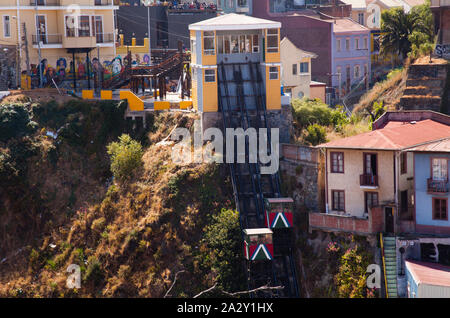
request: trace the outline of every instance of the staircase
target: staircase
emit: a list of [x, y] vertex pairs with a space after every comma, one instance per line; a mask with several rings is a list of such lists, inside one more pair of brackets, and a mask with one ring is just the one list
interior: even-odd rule
[[414, 64], [410, 66], [406, 83], [406, 88], [400, 100], [400, 107], [404, 110], [431, 110], [441, 112], [442, 96], [443, 98], [447, 75], [447, 65], [443, 64], [432, 64], [428, 65], [424, 64]]
[[381, 238], [383, 242], [382, 247], [382, 252], [384, 257], [384, 261], [383, 261], [386, 286], [387, 293], [385, 298], [397, 298], [397, 269], [396, 246], [396, 237], [391, 237], [386, 236]]

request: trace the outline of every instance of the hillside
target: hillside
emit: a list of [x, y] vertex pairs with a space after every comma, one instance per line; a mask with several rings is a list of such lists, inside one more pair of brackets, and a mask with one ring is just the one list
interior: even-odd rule
[[[72, 100], [65, 104], [53, 102], [38, 104], [2, 104], [3, 118], [13, 119], [8, 131], [14, 133], [0, 141], [0, 174], [3, 178], [0, 185], [0, 296], [17, 297], [163, 297], [174, 280], [176, 272], [183, 271], [171, 292], [171, 296], [192, 296], [211, 285], [226, 266], [221, 263], [222, 259], [208, 242], [208, 231], [218, 223], [215, 217], [224, 208], [234, 208], [228, 171], [221, 166], [209, 164], [175, 165], [170, 160], [170, 145], [157, 144], [176, 126], [191, 128], [196, 114], [166, 113], [152, 115], [146, 120], [151, 126], [146, 130], [132, 130], [123, 117], [125, 104], [104, 102], [88, 103]], [[105, 146], [125, 132], [144, 145], [143, 165], [128, 182], [119, 184], [111, 178], [110, 163]], [[71, 263], [81, 266], [82, 287], [78, 289], [66, 289], [67, 268]], [[231, 270], [234, 277], [224, 288], [239, 289], [243, 279]], [[232, 257], [241, 253], [240, 241], [230, 247]], [[230, 228], [220, 234], [235, 233], [238, 223], [232, 218]], [[46, 136], [49, 131], [59, 134], [57, 138]]]

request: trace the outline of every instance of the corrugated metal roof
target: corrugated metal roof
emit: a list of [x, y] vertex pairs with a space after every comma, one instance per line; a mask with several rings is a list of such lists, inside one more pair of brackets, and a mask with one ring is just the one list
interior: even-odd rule
[[357, 135], [333, 141], [316, 146], [322, 148], [362, 149], [393, 150], [399, 150], [417, 146], [429, 142], [440, 140], [450, 136], [450, 126], [428, 119], [412, 123], [407, 123], [393, 122], [380, 129]]
[[425, 152], [450, 152], [450, 138], [446, 138], [448, 139], [445, 139], [415, 147], [409, 149], [410, 151]]
[[369, 31], [369, 29], [349, 18], [336, 18], [333, 30], [334, 33], [348, 32], [363, 31]]
[[405, 262], [406, 266], [417, 284], [424, 284], [438, 286], [450, 287], [450, 267], [434, 263], [423, 262], [417, 261], [407, 260]]

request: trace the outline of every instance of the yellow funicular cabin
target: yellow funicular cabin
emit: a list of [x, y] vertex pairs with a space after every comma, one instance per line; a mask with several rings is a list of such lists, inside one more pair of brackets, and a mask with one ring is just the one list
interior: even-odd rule
[[273, 251], [272, 230], [265, 228], [257, 228], [253, 229], [244, 229], [244, 254], [246, 259], [250, 261], [272, 260], [274, 255]]
[[266, 225], [268, 228], [273, 229], [291, 228], [293, 225], [293, 199], [288, 197], [289, 198], [269, 198], [265, 199]]

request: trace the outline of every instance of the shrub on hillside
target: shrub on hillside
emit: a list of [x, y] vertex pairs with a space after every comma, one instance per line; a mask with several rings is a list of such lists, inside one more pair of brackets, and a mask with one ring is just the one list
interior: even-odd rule
[[0, 106], [0, 141], [4, 142], [8, 142], [12, 138], [19, 138], [33, 133], [36, 129], [37, 124], [31, 120], [30, 113], [24, 105], [14, 104], [8, 104]]
[[338, 129], [349, 123], [349, 120], [342, 106], [338, 106], [334, 109], [329, 107], [329, 106], [318, 99], [310, 99], [305, 98], [301, 99], [292, 99], [293, 114], [296, 124], [302, 129], [310, 125], [317, 124], [323, 126], [333, 126]]
[[123, 134], [123, 135], [119, 137], [119, 142], [114, 142], [110, 143], [107, 147], [107, 151], [111, 158], [111, 170], [115, 178], [121, 182], [125, 181], [131, 178], [134, 171], [138, 168], [142, 166], [142, 160], [143, 152], [142, 145], [138, 142], [134, 140], [127, 134]]
[[307, 134], [304, 138], [304, 141], [308, 143], [313, 146], [315, 146], [319, 144], [327, 142], [326, 133], [326, 128], [317, 124], [314, 124], [307, 127]]

